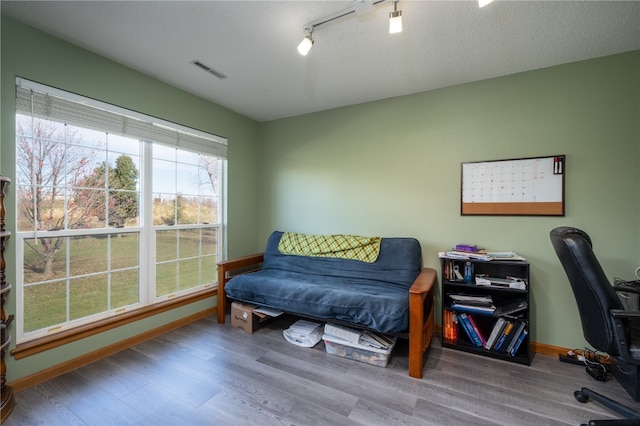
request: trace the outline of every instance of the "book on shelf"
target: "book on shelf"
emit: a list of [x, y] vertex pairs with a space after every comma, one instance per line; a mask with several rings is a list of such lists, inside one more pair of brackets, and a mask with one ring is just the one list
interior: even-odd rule
[[501, 335], [496, 343], [493, 348], [494, 351], [499, 352], [502, 346], [506, 340], [513, 329], [514, 323], [513, 321], [507, 321], [507, 323]]
[[456, 265], [456, 263], [452, 260], [445, 260], [444, 263], [444, 268], [443, 272], [445, 280], [456, 282], [465, 282], [464, 276], [462, 275], [462, 271], [460, 271], [460, 265]]
[[452, 310], [445, 309], [443, 312], [444, 322], [443, 320], [445, 326], [444, 337], [447, 342], [454, 343], [457, 341], [457, 325], [454, 318], [455, 314]]
[[476, 333], [467, 316], [465, 313], [461, 313], [457, 315], [459, 319], [459, 323], [461, 323], [469, 339], [474, 346], [479, 347], [483, 346], [479, 336]]
[[458, 321], [458, 325], [462, 328], [464, 332], [471, 344], [475, 346], [475, 340], [473, 332], [470, 329], [470, 324], [466, 321], [464, 319], [461, 315], [462, 314], [457, 314]]
[[518, 321], [513, 321], [513, 325], [510, 330], [506, 335], [504, 340], [501, 344], [499, 348], [495, 349], [498, 351], [502, 353], [503, 353], [507, 352], [508, 348], [514, 337], [518, 331], [518, 329], [520, 322]]
[[499, 317], [494, 324], [493, 328], [484, 346], [484, 349], [491, 350], [497, 340], [501, 335], [503, 331], [507, 321], [503, 317]]
[[479, 346], [483, 346], [486, 344], [486, 340], [482, 332], [478, 326], [477, 325], [472, 315], [468, 314], [467, 313], [467, 318], [473, 329], [475, 333], [478, 337], [480, 341], [481, 345]]
[[514, 356], [517, 354], [518, 350], [523, 342], [525, 340], [528, 333], [528, 329], [527, 331], [526, 327], [518, 337], [516, 342], [510, 352], [510, 356]]
[[524, 321], [518, 321], [517, 329], [516, 327], [515, 330], [512, 334], [513, 336], [508, 343], [508, 345], [505, 341], [505, 345], [506, 347], [505, 352], [510, 353], [515, 345], [518, 339], [524, 330], [526, 326], [526, 322]]
[[453, 323], [452, 325], [453, 337], [453, 342], [457, 342], [459, 328], [458, 327], [459, 320], [458, 319], [457, 313], [453, 311], [450, 311]]

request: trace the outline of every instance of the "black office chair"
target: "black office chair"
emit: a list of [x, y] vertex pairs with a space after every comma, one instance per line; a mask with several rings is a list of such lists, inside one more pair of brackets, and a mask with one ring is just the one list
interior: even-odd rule
[[[557, 255], [565, 271], [573, 291], [580, 315], [584, 336], [588, 343], [597, 351], [609, 354], [612, 360], [611, 369], [614, 376], [635, 401], [640, 401], [639, 369], [640, 365], [640, 311], [625, 311], [617, 291], [640, 293], [636, 287], [620, 285], [613, 287], [604, 273], [592, 249], [591, 239], [584, 231], [570, 227], [557, 227], [550, 232], [550, 239]], [[606, 397], [587, 388], [583, 388], [573, 394], [577, 400], [586, 403], [590, 397], [629, 420], [613, 421], [591, 421], [588, 425], [610, 424], [627, 424], [640, 425], [640, 413], [618, 402]]]

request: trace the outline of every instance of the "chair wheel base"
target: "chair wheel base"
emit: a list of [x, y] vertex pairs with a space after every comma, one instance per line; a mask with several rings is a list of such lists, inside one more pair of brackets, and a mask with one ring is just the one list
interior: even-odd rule
[[574, 396], [578, 402], [584, 403], [588, 402], [590, 396], [586, 395], [579, 390], [578, 390], [574, 392]]

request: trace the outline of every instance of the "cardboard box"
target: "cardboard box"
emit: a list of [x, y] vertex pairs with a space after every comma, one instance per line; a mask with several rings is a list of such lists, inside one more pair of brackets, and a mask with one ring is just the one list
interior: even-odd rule
[[252, 333], [261, 327], [271, 316], [262, 313], [256, 312], [257, 306], [248, 304], [244, 304], [236, 302], [232, 302], [231, 307], [231, 326], [235, 328], [239, 328], [249, 333]]
[[393, 340], [394, 343], [387, 349], [379, 349], [371, 347], [367, 345], [353, 343], [325, 334], [323, 337], [327, 353], [349, 359], [374, 365], [382, 367], [386, 367], [390, 355], [393, 349], [395, 342], [395, 337]]

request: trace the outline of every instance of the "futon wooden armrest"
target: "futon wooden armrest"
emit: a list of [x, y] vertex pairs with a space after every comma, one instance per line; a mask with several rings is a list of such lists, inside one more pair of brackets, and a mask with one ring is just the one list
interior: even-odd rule
[[219, 324], [224, 324], [225, 320], [226, 304], [226, 294], [224, 289], [228, 281], [236, 274], [253, 271], [260, 269], [260, 265], [263, 261], [264, 257], [264, 253], [259, 253], [238, 258], [222, 261], [217, 264], [218, 268], [218, 290], [217, 297], [218, 301], [217, 310], [217, 319]]
[[435, 269], [431, 268], [423, 268], [421, 272], [415, 280], [409, 290], [410, 294], [425, 295], [432, 291], [436, 279], [437, 273]]
[[435, 327], [434, 320], [434, 287], [437, 275], [436, 269], [431, 268], [423, 268], [421, 272], [412, 285], [409, 290], [409, 376], [416, 378], [422, 378], [424, 354], [429, 348]]

